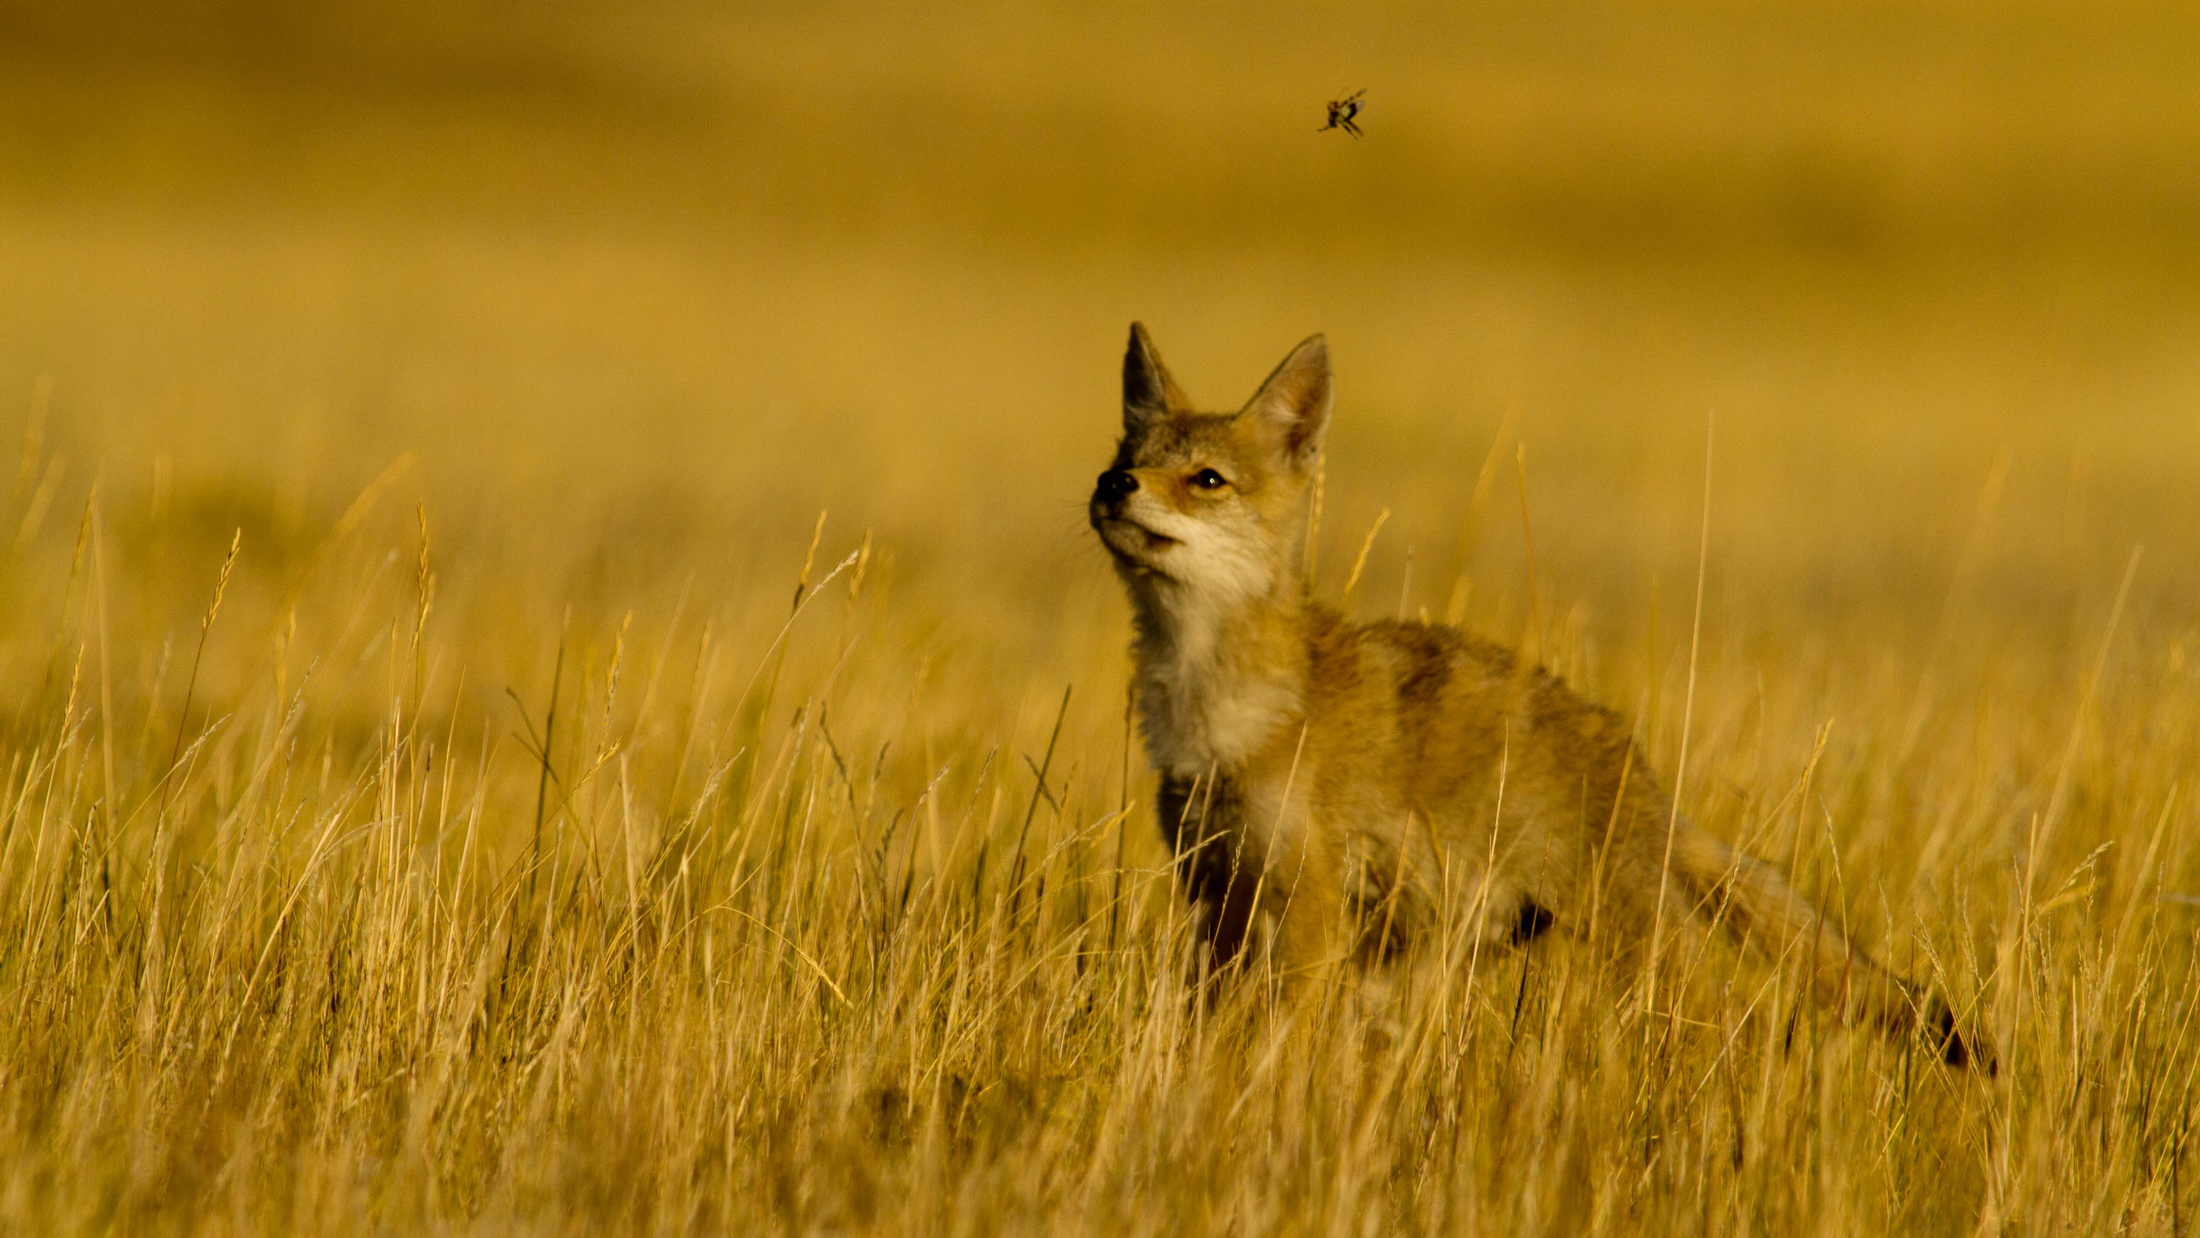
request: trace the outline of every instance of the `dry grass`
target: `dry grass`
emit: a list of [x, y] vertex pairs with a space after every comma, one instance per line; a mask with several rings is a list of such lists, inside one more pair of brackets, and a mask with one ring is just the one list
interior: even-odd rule
[[[15, 1233], [2183, 1233], [2194, 1227], [2195, 931], [2200, 925], [2200, 358], [2189, 12], [1791, 6], [1142, 16], [642, 13], [301, 10], [234, 2], [187, 20], [126, 5], [0, 9], [0, 288], [0, 603], [0, 1225]], [[1585, 973], [1566, 944], [1481, 954], [1444, 944], [1291, 1020], [1251, 981], [1201, 1002], [1186, 991], [1187, 930], [1123, 718], [1125, 615], [1082, 522], [1082, 495], [1111, 442], [1115, 351], [1130, 317], [1146, 318], [1195, 396], [1227, 402], [1309, 328], [1329, 329], [1344, 393], [1329, 463], [1320, 588], [1334, 596], [1382, 510], [1356, 607], [1462, 617], [1629, 709], [1670, 771], [1692, 669], [1687, 810], [1775, 860], [1886, 953], [1974, 1003], [2004, 1049], [1992, 1082], [1821, 1018], [1782, 969], [1717, 946], [1678, 952], [1653, 1008]], [[1688, 662], [1707, 433], [1714, 455], [1703, 651]], [[1367, 141], [1315, 140], [1322, 99], [1368, 84]]]

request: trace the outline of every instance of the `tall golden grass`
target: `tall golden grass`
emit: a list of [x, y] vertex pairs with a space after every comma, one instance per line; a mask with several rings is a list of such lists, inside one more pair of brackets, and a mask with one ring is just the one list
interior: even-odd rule
[[[2135, 6], [1369, 6], [1117, 11], [283, 6], [0, 6], [0, 588], [0, 1226], [19, 1233], [2191, 1233], [2200, 743], [2200, 181], [2193, 14]], [[1196, 397], [1227, 406], [1306, 331], [1328, 329], [1340, 370], [1316, 586], [1368, 615], [1429, 613], [1520, 644], [1638, 721], [1696, 818], [1779, 863], [1887, 957], [1946, 984], [2002, 1046], [1998, 1078], [1959, 1073], [1812, 1010], [1788, 969], [1715, 946], [1678, 953], [1651, 1006], [1585, 972], [1565, 942], [1479, 953], [1444, 940], [1294, 1016], [1251, 979], [1193, 996], [1188, 929], [1125, 716], [1125, 617], [1081, 507], [1111, 442], [1121, 332], [1143, 317]], [[1328, 96], [1365, 85], [1367, 140], [1315, 134]]]

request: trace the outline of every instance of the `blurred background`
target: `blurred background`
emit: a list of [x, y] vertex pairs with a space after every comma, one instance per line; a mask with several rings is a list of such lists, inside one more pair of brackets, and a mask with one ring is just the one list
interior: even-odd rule
[[[0, 1], [0, 443], [23, 443], [9, 538], [61, 580], [96, 483], [117, 550], [113, 623], [148, 639], [189, 631], [232, 530], [244, 531], [238, 590], [275, 593], [378, 476], [385, 547], [406, 543], [421, 505], [438, 547], [442, 612], [537, 679], [566, 604], [607, 625], [685, 605], [776, 628], [821, 510], [827, 563], [871, 532], [915, 644], [1036, 685], [1034, 701], [1121, 646], [1115, 587], [1083, 524], [1083, 495], [1111, 448], [1124, 326], [1142, 318], [1195, 399], [1233, 408], [1295, 340], [1326, 329], [1340, 373], [1321, 566], [1331, 596], [1382, 510], [1356, 607], [1458, 615], [1511, 640], [1537, 622], [1555, 659], [1596, 681], [1598, 649], [1637, 665], [1618, 685], [1631, 695], [1682, 647], [1710, 447], [1712, 651], [1824, 642], [1901, 677], [1961, 657], [1988, 668], [2018, 640], [2066, 685], [2140, 543], [2128, 621], [2181, 651], [2193, 630], [2200, 491], [2200, 11], [2189, 5], [1853, 2], [1139, 5], [642, 3]], [[1319, 129], [1326, 100], [1365, 87], [1364, 141]], [[17, 590], [16, 632], [45, 629], [55, 609]]]

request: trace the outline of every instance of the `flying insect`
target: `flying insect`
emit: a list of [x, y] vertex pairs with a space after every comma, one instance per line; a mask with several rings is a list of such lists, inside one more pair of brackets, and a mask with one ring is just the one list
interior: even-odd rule
[[1364, 105], [1360, 101], [1367, 91], [1363, 88], [1350, 95], [1327, 103], [1327, 122], [1318, 132], [1325, 132], [1332, 129], [1341, 129], [1357, 139], [1362, 136], [1362, 132], [1355, 122]]

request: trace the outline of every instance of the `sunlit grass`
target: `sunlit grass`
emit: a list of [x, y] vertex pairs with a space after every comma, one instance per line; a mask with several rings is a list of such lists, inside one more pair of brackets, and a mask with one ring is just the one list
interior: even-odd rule
[[[1968, 1231], [1983, 1214], [2078, 1230], [2173, 1227], [2191, 1110], [2191, 835], [2185, 762], [2195, 725], [2191, 676], [2022, 688], [2019, 676], [1982, 676], [1976, 717], [1911, 720], [1908, 682], [1827, 688], [1863, 745], [1767, 741], [1798, 718], [1793, 686], [1759, 695], [1718, 676], [1699, 717], [1705, 819], [1798, 869], [1889, 953], [1972, 998], [2004, 1044], [2004, 1076], [1989, 1082], [1818, 1016], [1781, 971], [1716, 948], [1684, 959], [1651, 1011], [1558, 943], [1519, 954], [1429, 943], [1419, 957], [1293, 1018], [1249, 979], [1202, 1000], [1189, 992], [1187, 925], [1152, 829], [1104, 624], [1067, 697], [928, 671], [924, 630], [953, 612], [895, 601], [876, 546], [826, 535], [753, 620], [689, 601], [647, 620], [599, 609], [539, 628], [527, 673], [503, 685], [438, 600], [464, 569], [423, 522], [366, 499], [311, 549], [272, 614], [250, 615], [251, 556], [207, 623], [204, 675], [186, 628], [154, 660], [113, 640], [116, 550], [101, 497], [28, 593], [62, 617], [14, 656], [4, 843], [7, 1208], [36, 1228], [352, 1229], [369, 1226], [1135, 1230], [1544, 1229], [1617, 1233], [1719, 1226]], [[2008, 781], [2035, 711], [2066, 739], [2054, 766]], [[220, 591], [225, 559], [202, 542], [201, 590]], [[2117, 632], [2090, 630], [2072, 655], [2114, 648]], [[1874, 754], [1910, 721], [1910, 751]]]

